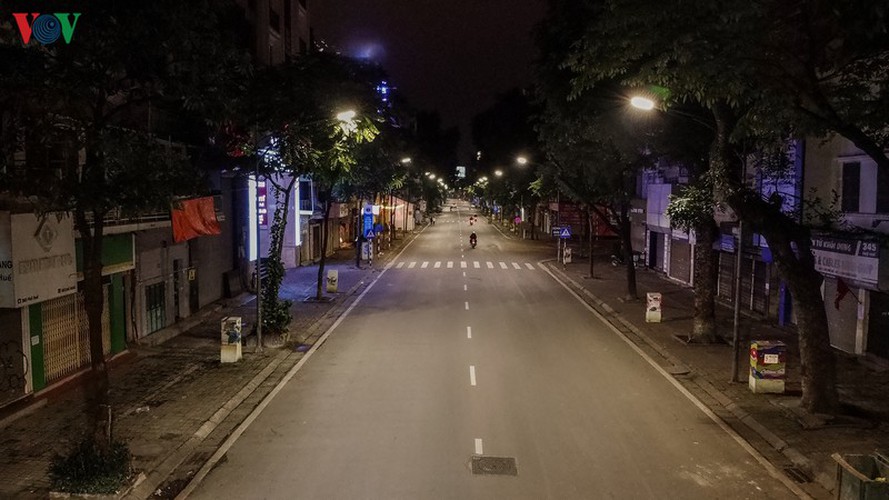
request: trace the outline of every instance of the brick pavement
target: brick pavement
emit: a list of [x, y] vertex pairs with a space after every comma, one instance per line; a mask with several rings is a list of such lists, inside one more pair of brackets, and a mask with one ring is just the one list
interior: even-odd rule
[[[241, 363], [219, 364], [219, 323], [224, 316], [241, 315], [247, 331], [255, 318], [253, 300], [228, 300], [207, 309], [202, 320], [194, 327], [157, 346], [131, 346], [129, 358], [110, 365], [111, 396], [115, 413], [115, 437], [129, 444], [134, 457], [134, 468], [148, 477], [131, 492], [129, 498], [172, 498], [227, 436], [304, 355], [291, 347], [256, 352], [247, 346]], [[65, 452], [83, 436], [87, 425], [83, 390], [74, 383], [47, 396], [48, 403], [7, 424], [0, 442], [0, 498], [46, 498], [48, 487], [46, 472], [53, 454]], [[410, 241], [411, 237], [400, 240], [376, 262], [375, 269], [355, 269], [353, 251], [342, 252], [331, 258], [326, 268], [339, 270], [339, 291], [331, 302], [311, 303], [302, 300], [313, 294], [317, 265], [288, 270], [281, 296], [293, 300], [292, 341], [313, 343], [383, 267], [388, 258]]]
[[[654, 291], [663, 293], [663, 322], [645, 323], [645, 301], [625, 302], [625, 268], [612, 268], [603, 255], [595, 269], [596, 279], [588, 278], [589, 259], [579, 260], [567, 266], [548, 264], [555, 274], [570, 282], [571, 287], [635, 342], [642, 346], [683, 384], [779, 468], [789, 467], [801, 471], [810, 482], [800, 484], [809, 493], [818, 499], [834, 488], [836, 466], [829, 454], [871, 453], [876, 449], [889, 444], [889, 431], [879, 424], [889, 419], [889, 371], [866, 366], [853, 357], [837, 352], [838, 388], [846, 410], [865, 418], [845, 421], [808, 430], [801, 425], [798, 404], [800, 392], [798, 344], [795, 332], [775, 326], [761, 319], [745, 315], [741, 319], [743, 340], [740, 363], [742, 383], [731, 383], [731, 349], [729, 345], [689, 345], [675, 338], [691, 332], [693, 312], [693, 290], [652, 271], [642, 269], [637, 274], [639, 297]], [[781, 340], [788, 344], [787, 392], [783, 395], [752, 394], [747, 387], [748, 347], [750, 339]], [[720, 334], [730, 338], [732, 330], [731, 309], [720, 306], [718, 315]]]

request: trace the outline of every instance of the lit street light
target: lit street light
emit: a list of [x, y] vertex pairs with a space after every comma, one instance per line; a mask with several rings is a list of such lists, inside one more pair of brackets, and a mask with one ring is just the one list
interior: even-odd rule
[[494, 172], [495, 176], [500, 177], [504, 176], [503, 175], [503, 171], [498, 169]]
[[638, 109], [648, 111], [654, 109], [655, 105], [654, 101], [650, 99], [643, 97], [639, 96], [635, 96], [630, 99], [630, 105]]
[[400, 160], [402, 164], [404, 164], [406, 165], [411, 163], [412, 161], [413, 160], [409, 157], [405, 157]]
[[340, 122], [351, 122], [356, 116], [356, 112], [353, 110], [346, 110], [337, 114], [336, 117]]
[[529, 161], [526, 157], [522, 156], [518, 156], [517, 158], [516, 156], [516, 163], [523, 166], [528, 164], [530, 162]]

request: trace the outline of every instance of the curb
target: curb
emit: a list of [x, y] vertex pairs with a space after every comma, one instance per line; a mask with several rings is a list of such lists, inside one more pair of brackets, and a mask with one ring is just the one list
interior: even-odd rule
[[[835, 478], [825, 471], [815, 471], [811, 460], [768, 429], [747, 412], [741, 408], [727, 395], [718, 389], [705, 379], [697, 377], [693, 382], [733, 415], [741, 423], [761, 438], [776, 451], [780, 453], [795, 466], [806, 471], [815, 481], [829, 492], [833, 492], [835, 487]], [[688, 367], [637, 327], [616, 313], [616, 311], [574, 279], [569, 276], [552, 263], [555, 259], [547, 259], [539, 263], [544, 264], [555, 274], [569, 283], [571, 287], [590, 300], [594, 306], [600, 308], [607, 313], [602, 316], [617, 329], [616, 321], [622, 327], [630, 331], [667, 361], [678, 368], [692, 370]]]

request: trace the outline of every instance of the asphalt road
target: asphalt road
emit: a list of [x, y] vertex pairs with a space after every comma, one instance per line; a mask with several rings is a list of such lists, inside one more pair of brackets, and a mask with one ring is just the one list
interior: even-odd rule
[[[550, 257], [506, 238], [483, 220], [470, 227], [465, 205], [458, 211], [444, 213], [405, 250], [324, 344], [238, 440], [190, 498], [421, 499], [564, 499], [579, 498], [774, 499], [795, 497], [735, 441], [543, 270], [537, 261]], [[474, 474], [471, 465], [473, 456], [514, 458], [517, 475]], [[472, 228], [480, 235], [478, 249], [468, 249], [468, 234]]]

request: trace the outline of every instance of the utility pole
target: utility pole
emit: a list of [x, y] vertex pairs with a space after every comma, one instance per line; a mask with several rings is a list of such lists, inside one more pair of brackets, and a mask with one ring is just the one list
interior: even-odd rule
[[260, 200], [258, 195], [259, 189], [259, 164], [261, 160], [261, 156], [259, 148], [259, 140], [257, 137], [256, 157], [254, 167], [254, 174], [255, 178], [254, 187], [256, 191], [255, 199], [256, 221], [255, 231], [256, 233], [256, 289], [257, 293], [256, 302], [256, 323], [257, 345], [257, 351], [261, 353], [263, 349], [262, 336], [262, 279], [261, 274], [262, 270], [261, 247], [261, 240], [260, 233], [261, 225]]
[[733, 327], [732, 350], [733, 354], [732, 365], [732, 382], [740, 382], [739, 378], [740, 332], [740, 318], [741, 286], [742, 251], [744, 234], [743, 221], [739, 221], [738, 230], [738, 242], [736, 252], [734, 294]]

